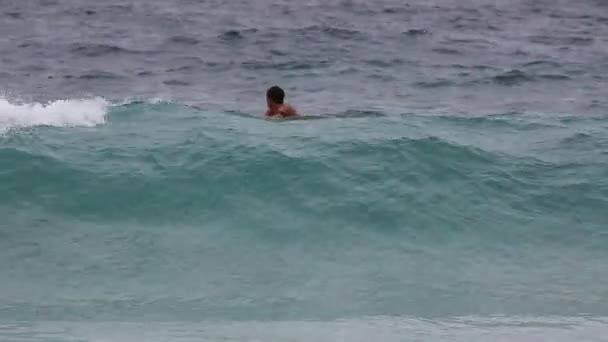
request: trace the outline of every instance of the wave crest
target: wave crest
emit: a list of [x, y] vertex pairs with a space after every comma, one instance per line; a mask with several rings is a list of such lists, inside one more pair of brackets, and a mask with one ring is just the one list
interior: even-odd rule
[[102, 98], [84, 99], [57, 100], [47, 103], [13, 103], [3, 98], [0, 98], [0, 133], [5, 132], [10, 129], [17, 128], [40, 126], [68, 127], [81, 126], [89, 127], [104, 124], [106, 120], [106, 115], [110, 106], [109, 102]]

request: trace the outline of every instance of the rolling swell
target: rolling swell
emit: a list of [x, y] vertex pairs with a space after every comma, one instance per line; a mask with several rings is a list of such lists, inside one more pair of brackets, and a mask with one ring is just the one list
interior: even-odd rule
[[[400, 341], [411, 335], [420, 340], [520, 340], [599, 341], [607, 333], [608, 234], [608, 121], [605, 114], [605, 40], [607, 26], [598, 1], [544, 3], [525, 1], [493, 3], [441, 1], [408, 3], [330, 0], [318, 2], [117, 1], [96, 2], [44, 0], [37, 5], [27, 1], [4, 1], [1, 11], [0, 128], [0, 340], [23, 341], [145, 340], [150, 341], [239, 340], [285, 341], [364, 340]], [[288, 98], [304, 115], [300, 120], [260, 120], [265, 88], [274, 83], [287, 90]], [[135, 103], [130, 99], [163, 99]]]
[[[301, 203], [313, 214], [341, 215], [333, 210], [355, 213], [360, 208], [383, 208], [383, 197], [397, 181], [411, 180], [416, 185], [442, 178], [447, 181], [465, 178], [459, 159], [464, 158], [469, 166], [491, 164], [495, 156], [465, 147], [454, 146], [436, 139], [409, 140], [400, 139], [369, 143], [335, 144], [318, 147], [321, 156], [290, 156], [270, 148], [241, 146], [220, 147], [212, 140], [198, 141], [202, 146], [192, 146], [175, 150], [170, 146], [141, 151], [136, 155], [130, 154], [128, 159], [136, 161], [136, 173], [116, 171], [102, 165], [91, 164], [89, 170], [56, 157], [11, 149], [0, 150], [0, 162], [16, 166], [5, 174], [5, 205], [14, 202], [29, 202], [70, 214], [87, 213], [100, 218], [177, 219], [188, 220], [213, 208], [223, 208], [224, 212], [238, 209], [237, 201], [256, 206], [255, 202]], [[386, 169], [377, 161], [384, 158], [415, 164], [417, 169], [407, 170], [403, 167]], [[103, 163], [114, 165], [120, 164], [122, 151], [101, 149]], [[372, 192], [361, 193], [356, 189], [366, 183], [371, 186]], [[347, 164], [338, 161], [345, 158], [352, 162]], [[56, 201], [56, 194], [62, 194], [60, 201]], [[344, 196], [348, 201], [339, 200]]]
[[[599, 272], [606, 257], [607, 194], [605, 117], [550, 117], [523, 112], [480, 117], [397, 114], [375, 110], [352, 110], [319, 116], [318, 120], [267, 121], [238, 111], [220, 112], [158, 100], [109, 104], [100, 98], [88, 101], [67, 100], [46, 105], [2, 102], [7, 129], [0, 137], [0, 218], [0, 241], [6, 298], [0, 308], [1, 318], [48, 320], [136, 320], [142, 317], [163, 320], [311, 319], [333, 319], [361, 315], [384, 315], [553, 314], [603, 313], [606, 307], [601, 301], [605, 276]], [[564, 289], [575, 295], [564, 310]]]
[[[135, 147], [127, 145], [91, 146], [89, 161], [77, 162], [66, 153], [37, 152], [16, 146], [0, 149], [0, 164], [13, 166], [2, 173], [2, 206], [33, 206], [67, 217], [87, 217], [99, 222], [132, 220], [140, 222], [186, 224], [232, 220], [234, 229], [242, 229], [240, 222], [274, 231], [287, 229], [275, 217], [297, 219], [298, 224], [288, 229], [329, 229], [332, 225], [365, 230], [421, 234], [431, 241], [449, 232], [467, 232], [493, 239], [497, 236], [518, 241], [526, 235], [526, 243], [541, 242], [544, 236], [564, 234], [563, 243], [580, 216], [584, 215], [591, 222], [583, 227], [591, 233], [607, 220], [601, 209], [607, 205], [608, 194], [600, 183], [592, 183], [602, 178], [601, 165], [580, 165], [574, 162], [550, 161], [507, 154], [431, 136], [422, 138], [390, 137], [334, 142], [321, 142], [302, 137], [295, 140], [299, 153], [264, 143], [251, 145], [241, 144], [223, 136], [225, 127], [211, 126], [169, 142]], [[150, 105], [134, 103], [114, 108], [110, 122], [115, 125], [140, 120], [143, 108], [150, 115], [168, 110], [186, 110], [171, 104]], [[460, 119], [436, 117], [434, 124], [471, 125], [486, 129], [508, 129], [513, 117], [502, 116], [497, 127], [491, 118]], [[387, 120], [383, 117], [356, 116], [345, 120]], [[547, 129], [554, 126], [532, 125], [529, 130]], [[527, 231], [532, 221], [537, 228], [530, 236]], [[574, 176], [585, 169], [588, 178]], [[308, 123], [295, 120], [292, 125]]]

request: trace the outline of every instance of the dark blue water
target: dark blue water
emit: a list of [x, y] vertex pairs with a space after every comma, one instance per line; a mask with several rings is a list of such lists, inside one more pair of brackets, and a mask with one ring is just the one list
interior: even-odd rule
[[[376, 1], [231, 1], [0, 1], [0, 341], [338, 341], [488, 341], [602, 341], [608, 333], [608, 123], [605, 86], [608, 73], [608, 8], [603, 1], [458, 1]], [[288, 99], [304, 116], [283, 122], [263, 120], [266, 88], [276, 83], [286, 89]]]

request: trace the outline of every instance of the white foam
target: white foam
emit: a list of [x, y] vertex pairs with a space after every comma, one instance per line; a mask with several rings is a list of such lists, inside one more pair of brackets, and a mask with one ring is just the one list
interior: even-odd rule
[[28, 103], [18, 104], [10, 102], [4, 98], [0, 98], [0, 133], [13, 128], [40, 126], [70, 127], [83, 126], [90, 127], [106, 123], [107, 110], [110, 106], [109, 102], [102, 98], [57, 100], [46, 104], [40, 103]]

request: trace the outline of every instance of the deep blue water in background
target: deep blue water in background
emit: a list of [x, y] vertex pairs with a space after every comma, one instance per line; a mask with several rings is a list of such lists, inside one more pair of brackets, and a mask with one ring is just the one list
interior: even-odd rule
[[[0, 341], [337, 341], [372, 341], [602, 341], [608, 334], [608, 96], [608, 7], [604, 1], [381, 1], [168, 1], [0, 0]], [[261, 119], [266, 88], [276, 83], [286, 88], [288, 100], [304, 114], [303, 119], [278, 122]]]

